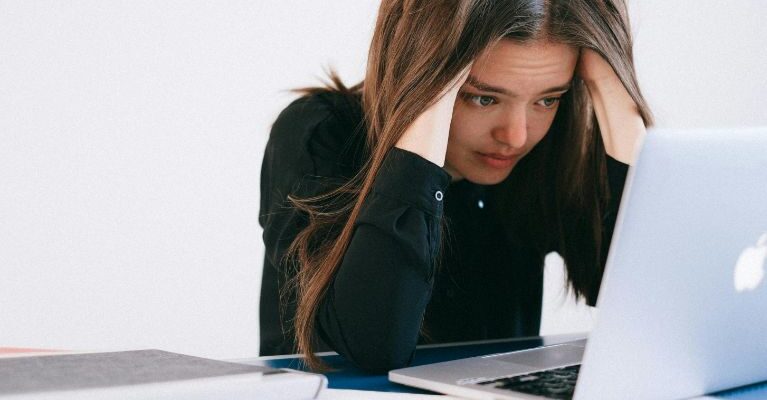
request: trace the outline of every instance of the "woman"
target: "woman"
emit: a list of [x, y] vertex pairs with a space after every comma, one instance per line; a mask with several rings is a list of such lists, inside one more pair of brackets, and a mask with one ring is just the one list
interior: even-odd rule
[[407, 365], [417, 344], [537, 335], [540, 324], [543, 257], [553, 250], [563, 255], [572, 289], [591, 304], [595, 303], [627, 166], [651, 116], [636, 82], [626, 8], [621, 0], [384, 0], [380, 8], [364, 82], [347, 90], [334, 76], [335, 88], [313, 89], [282, 112], [273, 126], [262, 167], [261, 216], [266, 252], [261, 299], [261, 355], [303, 352], [310, 368], [323, 367], [313, 352], [332, 348], [363, 369], [380, 371]]

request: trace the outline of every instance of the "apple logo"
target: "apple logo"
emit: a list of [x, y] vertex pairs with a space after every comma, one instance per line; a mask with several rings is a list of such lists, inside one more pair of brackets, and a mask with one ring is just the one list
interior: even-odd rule
[[735, 289], [739, 292], [753, 290], [761, 283], [764, 277], [764, 265], [767, 258], [767, 232], [760, 236], [755, 247], [748, 247], [741, 253], [737, 261], [734, 272], [734, 281]]

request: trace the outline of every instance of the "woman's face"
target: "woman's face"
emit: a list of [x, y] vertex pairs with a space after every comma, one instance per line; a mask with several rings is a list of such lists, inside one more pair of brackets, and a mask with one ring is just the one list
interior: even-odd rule
[[495, 184], [504, 180], [519, 160], [527, 154], [545, 136], [551, 125], [559, 105], [559, 99], [569, 88], [578, 59], [578, 49], [566, 45], [544, 41], [523, 44], [509, 40], [503, 40], [499, 44], [484, 51], [473, 65], [466, 83], [461, 88], [454, 107], [446, 156], [445, 168], [454, 180], [465, 179], [478, 184]]

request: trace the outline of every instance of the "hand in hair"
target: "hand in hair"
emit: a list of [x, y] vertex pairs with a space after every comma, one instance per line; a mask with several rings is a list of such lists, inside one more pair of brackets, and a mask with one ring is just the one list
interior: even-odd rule
[[586, 85], [591, 98], [607, 154], [617, 160], [627, 164], [633, 164], [636, 154], [636, 149], [647, 131], [636, 104], [609, 63], [601, 55], [590, 49], [582, 48], [580, 54], [576, 72]]
[[460, 88], [465, 83], [472, 65], [469, 65], [445, 88], [437, 101], [423, 112], [405, 131], [394, 147], [396, 147], [415, 153], [441, 167], [444, 167], [448, 140], [454, 105]]

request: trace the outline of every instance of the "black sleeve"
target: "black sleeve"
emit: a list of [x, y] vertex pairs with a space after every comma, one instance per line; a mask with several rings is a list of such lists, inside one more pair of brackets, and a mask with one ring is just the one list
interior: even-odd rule
[[434, 164], [412, 153], [395, 148], [387, 156], [377, 177], [372, 192], [363, 205], [351, 242], [333, 284], [329, 289], [319, 314], [318, 321], [323, 339], [341, 354], [363, 369], [374, 371], [383, 371], [406, 365], [410, 361], [416, 345], [423, 315], [430, 298], [433, 283], [434, 261], [440, 241], [440, 228], [442, 212], [442, 194], [449, 183], [449, 175]]
[[283, 258], [289, 246], [300, 231], [306, 227], [308, 220], [304, 214], [293, 208], [288, 200], [288, 194], [301, 198], [318, 194], [324, 191], [320, 180], [314, 179], [316, 172], [309, 140], [314, 133], [322, 133], [334, 129], [332, 114], [326, 105], [315, 98], [307, 97], [295, 101], [282, 111], [273, 125], [265, 151], [261, 169], [259, 222], [263, 229], [265, 252], [262, 274], [259, 313], [260, 344], [259, 355], [275, 355], [296, 353], [291, 322], [295, 314], [295, 293], [287, 291], [288, 297], [281, 297], [289, 279], [293, 277], [293, 268], [286, 268]]
[[[609, 201], [602, 218], [602, 237], [601, 256], [602, 270], [604, 270], [612, 239], [625, 183], [627, 176], [629, 166], [607, 155], [607, 175], [609, 194]], [[593, 307], [596, 303], [596, 295], [587, 302]]]
[[306, 216], [293, 208], [288, 200], [288, 195], [303, 198], [314, 196], [328, 191], [333, 188], [334, 179], [322, 179], [317, 176], [318, 169], [324, 171], [336, 161], [321, 147], [314, 145], [315, 138], [326, 136], [339, 129], [338, 123], [328, 105], [313, 97], [307, 97], [296, 101], [283, 110], [273, 125], [265, 151], [261, 172], [261, 198], [259, 221], [264, 230], [263, 237], [266, 247], [266, 262], [276, 267], [281, 266], [283, 256], [295, 237], [308, 223]]
[[[318, 311], [316, 326], [319, 337], [328, 345], [359, 367], [368, 370], [381, 371], [406, 365], [414, 352], [423, 315], [431, 294], [435, 257], [439, 244], [442, 213], [442, 195], [449, 183], [449, 176], [443, 169], [415, 154], [395, 148], [388, 154], [357, 220], [349, 247]], [[287, 248], [300, 230], [307, 225], [307, 217], [289, 206], [285, 200], [288, 194], [304, 197], [325, 193], [339, 181], [339, 176], [325, 176], [331, 165], [338, 162], [336, 149], [326, 137], [335, 135], [340, 127], [329, 112], [311, 111], [307, 117], [305, 105], [301, 109], [283, 113], [273, 127], [262, 168], [262, 199], [260, 221], [263, 227], [266, 250], [265, 268], [284, 269], [281, 262]], [[273, 283], [262, 282], [262, 299], [264, 303], [264, 288]], [[315, 146], [318, 140], [326, 145]], [[290, 322], [292, 314], [284, 319]]]
[[618, 212], [628, 171], [629, 166], [607, 155], [607, 176], [609, 192], [609, 202], [603, 216], [603, 230], [605, 233], [605, 247], [609, 247], [615, 225]]

